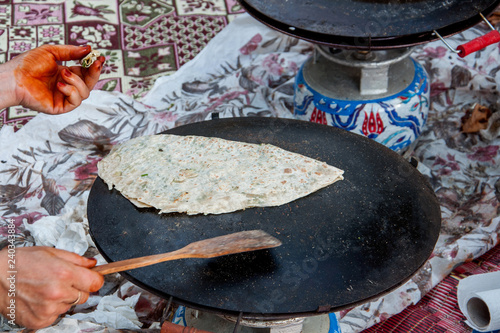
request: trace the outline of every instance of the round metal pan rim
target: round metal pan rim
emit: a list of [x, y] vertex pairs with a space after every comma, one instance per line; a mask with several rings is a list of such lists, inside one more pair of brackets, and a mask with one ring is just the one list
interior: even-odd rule
[[[316, 311], [285, 313], [275, 313], [269, 314], [252, 312], [252, 313], [234, 311], [226, 310], [222, 311], [215, 307], [203, 306], [184, 299], [167, 294], [151, 288], [148, 284], [142, 282], [126, 271], [118, 273], [127, 280], [144, 289], [174, 304], [182, 305], [195, 310], [205, 311], [211, 313], [237, 318], [241, 316], [242, 319], [246, 319], [268, 321], [296, 318], [303, 318], [316, 316], [333, 312], [336, 312], [353, 308], [378, 299], [397, 289], [406, 283], [424, 267], [427, 261], [424, 261], [418, 269], [406, 279], [379, 294], [367, 298], [360, 301], [341, 306], [331, 307], [319, 307]], [[107, 256], [103, 250], [96, 243], [96, 247], [107, 262], [112, 262], [111, 258]], [[94, 240], [91, 230], [90, 232], [91, 238]]]
[[[292, 12], [291, 8], [305, 2], [298, 0], [293, 0], [285, 2], [278, 0], [239, 0], [240, 3], [248, 13], [261, 22], [288, 35], [314, 43], [332, 47], [349, 49], [370, 50], [407, 47], [415, 46], [439, 39], [432, 31], [436, 30], [442, 37], [448, 37], [468, 29], [482, 21], [480, 13], [486, 16], [492, 13], [500, 3], [498, 0], [489, 0], [473, 1], [453, 0], [451, 4], [456, 7], [447, 15], [434, 14], [429, 10], [428, 16], [415, 17], [405, 23], [403, 21], [391, 23], [391, 17], [385, 18], [380, 24], [376, 19], [362, 18], [353, 21], [352, 25], [335, 26], [335, 22], [345, 17], [352, 17], [358, 10], [359, 4], [366, 3], [376, 7], [375, 11], [383, 12], [385, 3], [425, 3], [434, 3], [436, 7], [442, 1], [350, 1], [346, 0], [331, 2], [332, 6], [323, 12], [318, 11], [315, 19], [319, 21], [324, 20], [324, 24], [312, 26], [306, 22], [312, 14], [305, 11], [297, 10], [293, 12], [296, 17], [289, 17], [287, 10]], [[374, 32], [359, 26], [370, 21], [374, 23]], [[317, 5], [323, 1], [308, 1], [307, 3]], [[397, 9], [391, 14], [396, 15]], [[288, 7], [280, 7], [284, 4]]]
[[188, 259], [156, 265], [121, 273], [128, 279], [150, 292], [196, 309], [237, 316], [242, 313], [245, 318], [267, 320], [311, 316], [348, 308], [381, 296], [405, 283], [427, 262], [439, 235], [441, 218], [439, 203], [427, 180], [409, 163], [396, 153], [372, 140], [337, 128], [296, 120], [272, 118], [231, 118], [201, 122], [171, 129], [168, 133], [182, 135], [203, 135], [256, 143], [269, 143], [321, 160], [345, 170], [344, 180], [292, 203], [277, 207], [248, 209], [244, 211], [214, 216], [187, 216], [183, 214], [160, 214], [154, 209], [138, 209], [115, 190], [109, 191], [100, 177], [96, 180], [89, 195], [88, 216], [91, 237], [106, 260], [114, 261], [178, 249], [193, 241], [244, 230], [261, 229], [280, 239], [284, 244], [278, 248], [205, 260]]

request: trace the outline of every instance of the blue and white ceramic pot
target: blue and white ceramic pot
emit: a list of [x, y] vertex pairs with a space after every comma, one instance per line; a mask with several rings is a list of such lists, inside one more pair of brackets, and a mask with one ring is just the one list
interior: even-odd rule
[[294, 101], [295, 118], [338, 127], [370, 138], [398, 152], [402, 152], [419, 137], [426, 122], [429, 104], [429, 84], [427, 75], [423, 67], [409, 56], [410, 50], [377, 51], [366, 53], [341, 51], [328, 54], [325, 48], [317, 47], [318, 52], [302, 66], [296, 78]]

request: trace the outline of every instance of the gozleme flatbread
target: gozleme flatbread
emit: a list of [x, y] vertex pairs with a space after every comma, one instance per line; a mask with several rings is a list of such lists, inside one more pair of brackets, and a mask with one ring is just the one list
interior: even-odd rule
[[195, 136], [154, 135], [135, 138], [114, 147], [108, 156], [98, 163], [98, 175], [107, 183], [110, 189], [114, 187], [138, 207], [156, 207], [161, 213], [178, 212], [192, 214], [218, 214], [231, 212], [251, 207], [278, 206], [300, 198], [342, 179], [343, 171], [327, 164], [305, 156], [287, 151], [269, 144], [252, 144], [215, 138]]

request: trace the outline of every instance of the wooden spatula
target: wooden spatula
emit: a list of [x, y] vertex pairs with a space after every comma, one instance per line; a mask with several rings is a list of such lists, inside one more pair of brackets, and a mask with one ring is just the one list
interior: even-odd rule
[[276, 247], [282, 245], [281, 241], [261, 230], [251, 230], [226, 235], [194, 242], [178, 250], [166, 253], [141, 257], [119, 261], [94, 267], [92, 270], [100, 273], [104, 275], [122, 271], [129, 270], [167, 261], [186, 258], [211, 258], [225, 255]]

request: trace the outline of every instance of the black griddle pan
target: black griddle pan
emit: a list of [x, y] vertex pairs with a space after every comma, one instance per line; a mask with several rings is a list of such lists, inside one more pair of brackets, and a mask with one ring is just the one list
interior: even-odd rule
[[482, 21], [480, 13], [486, 16], [493, 12], [500, 2], [499, 0], [357, 0], [286, 0], [238, 0], [248, 13], [265, 24], [284, 33], [312, 42], [336, 47], [369, 50], [405, 47], [416, 45], [439, 39], [434, 30], [443, 36], [449, 36], [467, 29]]
[[277, 248], [209, 259], [187, 259], [159, 264], [122, 273], [126, 278], [147, 290], [193, 308], [229, 315], [243, 314], [248, 319], [277, 319], [306, 316], [345, 309], [383, 295], [404, 283], [424, 264], [431, 254], [440, 232], [440, 207], [433, 191], [426, 179], [406, 160], [386, 147], [364, 137], [341, 129], [298, 120], [257, 118], [218, 119], [177, 127], [166, 132], [171, 134], [210, 136], [253, 143], [270, 143], [288, 150], [321, 160], [345, 170], [345, 179], [303, 198], [279, 207], [253, 208], [228, 214], [214, 215], [158, 214], [158, 210], [137, 208], [114, 189], [110, 191], [99, 177], [95, 182], [88, 198], [88, 217], [92, 239], [106, 260], [113, 261], [176, 250], [194, 241], [245, 230], [262, 229], [282, 241], [283, 245]]

